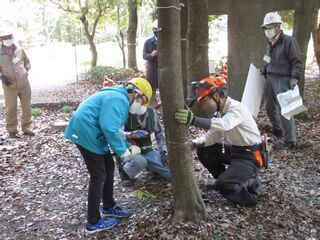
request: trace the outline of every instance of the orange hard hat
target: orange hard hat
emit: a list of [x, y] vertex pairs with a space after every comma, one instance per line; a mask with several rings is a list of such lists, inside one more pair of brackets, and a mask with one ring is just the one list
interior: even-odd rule
[[186, 101], [187, 105], [190, 107], [196, 102], [198, 102], [202, 99], [208, 95], [213, 93], [217, 91], [222, 94], [221, 89], [226, 83], [227, 82], [225, 77], [221, 76], [216, 76], [218, 77], [207, 77], [202, 79], [198, 82], [192, 82], [189, 91], [188, 97]]
[[198, 86], [199, 94], [197, 101], [198, 102], [205, 97], [212, 91], [216, 89], [220, 88], [226, 84], [226, 78], [225, 78], [221, 76], [216, 76], [218, 77], [208, 77], [201, 80], [198, 82], [202, 84]]

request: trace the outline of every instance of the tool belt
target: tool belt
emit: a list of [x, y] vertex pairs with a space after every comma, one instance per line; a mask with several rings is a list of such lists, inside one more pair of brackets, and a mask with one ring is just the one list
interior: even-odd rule
[[268, 153], [267, 151], [265, 142], [264, 141], [261, 143], [256, 145], [248, 146], [240, 146], [232, 145], [231, 148], [231, 152], [238, 154], [252, 154], [254, 155], [259, 167], [262, 168], [264, 167], [266, 170], [268, 167], [268, 161], [269, 161], [268, 157]]

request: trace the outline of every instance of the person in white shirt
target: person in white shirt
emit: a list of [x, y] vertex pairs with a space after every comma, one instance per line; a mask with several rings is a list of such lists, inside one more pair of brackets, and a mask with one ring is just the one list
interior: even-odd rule
[[[227, 199], [237, 204], [251, 206], [256, 205], [257, 203], [261, 181], [257, 175], [261, 167], [266, 166], [266, 158], [261, 136], [256, 123], [247, 107], [243, 104], [229, 97], [225, 96], [223, 89], [226, 82], [225, 78], [221, 77], [205, 78], [197, 82], [191, 84], [187, 101], [187, 109], [179, 109], [175, 114], [175, 120], [190, 127], [190, 125], [208, 130], [205, 134], [192, 141], [193, 147], [197, 149], [197, 154], [202, 164], [213, 176], [216, 179], [214, 183], [207, 184], [207, 190], [215, 190], [219, 192]], [[190, 108], [196, 101], [214, 117], [210, 118], [195, 117]]]

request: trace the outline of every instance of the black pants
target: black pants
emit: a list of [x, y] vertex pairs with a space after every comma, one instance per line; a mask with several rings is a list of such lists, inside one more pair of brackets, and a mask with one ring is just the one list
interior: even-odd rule
[[113, 187], [114, 173], [115, 165], [112, 157], [110, 151], [105, 155], [96, 154], [78, 145], [77, 146], [85, 162], [90, 175], [90, 179], [88, 191], [88, 206], [87, 221], [91, 224], [95, 224], [99, 220], [100, 216], [100, 203], [102, 199], [104, 209], [111, 208], [115, 203], [113, 197]]
[[[235, 154], [232, 150], [231, 146], [225, 146], [225, 152], [223, 155], [221, 144], [215, 144], [211, 146], [200, 148], [197, 150], [197, 154], [201, 162], [213, 176], [216, 180], [214, 184], [214, 189], [222, 194], [227, 199], [237, 204], [246, 205], [256, 205], [258, 196], [260, 184], [260, 180], [257, 176], [259, 169], [256, 161], [254, 155], [250, 153], [242, 154]], [[225, 167], [229, 164], [228, 168]]]

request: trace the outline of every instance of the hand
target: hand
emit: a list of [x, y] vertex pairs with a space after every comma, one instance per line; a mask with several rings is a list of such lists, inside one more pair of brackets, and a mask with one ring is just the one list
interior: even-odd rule
[[259, 70], [259, 71], [261, 75], [265, 75], [265, 70], [266, 69], [262, 68], [260, 69]]
[[290, 89], [293, 90], [296, 85], [297, 85], [298, 81], [297, 79], [291, 79], [290, 82]]
[[135, 145], [131, 145], [129, 149], [131, 153], [131, 155], [136, 155], [141, 153], [141, 149], [137, 146]]
[[1, 77], [3, 83], [8, 86], [13, 84], [13, 81], [8, 78], [7, 76], [3, 75]]
[[186, 109], [179, 109], [175, 114], [175, 118], [177, 122], [184, 124], [188, 126], [193, 125], [195, 121], [195, 117], [193, 113], [190, 110]]
[[152, 58], [153, 57], [158, 55], [158, 51], [157, 50], [153, 50], [153, 52], [151, 54]]
[[168, 159], [167, 154], [167, 152], [166, 151], [163, 151], [160, 153], [161, 157], [161, 161], [162, 163], [166, 163], [167, 159]]
[[130, 132], [126, 135], [127, 139], [138, 139], [145, 138], [149, 136], [149, 133], [147, 131], [143, 130], [136, 130], [132, 132]]

